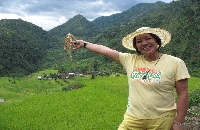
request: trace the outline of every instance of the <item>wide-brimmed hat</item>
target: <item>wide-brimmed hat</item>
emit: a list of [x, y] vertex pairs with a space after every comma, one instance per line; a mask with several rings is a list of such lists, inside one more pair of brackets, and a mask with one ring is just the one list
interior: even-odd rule
[[135, 50], [133, 51], [137, 50], [133, 47], [133, 40], [135, 36], [136, 38], [136, 36], [141, 34], [148, 33], [156, 34], [161, 40], [161, 46], [163, 47], [168, 43], [169, 43], [171, 39], [171, 35], [168, 31], [158, 28], [142, 27], [138, 29], [134, 32], [129, 34], [125, 37], [122, 40], [122, 45], [126, 48], [131, 50]]

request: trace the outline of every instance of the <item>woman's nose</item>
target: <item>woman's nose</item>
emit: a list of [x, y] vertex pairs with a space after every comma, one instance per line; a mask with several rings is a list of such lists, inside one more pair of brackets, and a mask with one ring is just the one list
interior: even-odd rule
[[142, 45], [144, 45], [148, 44], [148, 41], [147, 40], [143, 40], [142, 43]]

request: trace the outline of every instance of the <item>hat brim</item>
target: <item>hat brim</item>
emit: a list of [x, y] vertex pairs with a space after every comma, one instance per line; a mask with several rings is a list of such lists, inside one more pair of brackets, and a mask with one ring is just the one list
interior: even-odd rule
[[141, 34], [148, 33], [152, 33], [157, 35], [161, 40], [161, 46], [163, 47], [170, 42], [171, 38], [171, 34], [167, 31], [159, 28], [142, 28], [144, 29], [139, 29], [134, 32], [129, 34], [125, 37], [122, 40], [122, 44], [125, 48], [136, 51], [136, 50], [133, 46], [133, 41], [134, 37], [135, 37]]

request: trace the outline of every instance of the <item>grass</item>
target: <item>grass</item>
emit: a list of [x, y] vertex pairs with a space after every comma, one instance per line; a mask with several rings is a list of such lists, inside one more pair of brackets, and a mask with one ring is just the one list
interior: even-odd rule
[[[43, 130], [67, 130], [65, 129], [74, 130], [90, 130], [95, 129], [104, 130], [116, 130], [118, 126], [123, 119], [123, 115], [126, 109], [128, 93], [127, 79], [125, 75], [122, 75], [118, 77], [113, 76], [107, 77], [98, 77], [93, 80], [89, 77], [76, 77], [73, 81], [73, 79], [68, 80], [68, 82], [64, 82], [63, 80], [59, 80], [60, 84], [59, 84], [53, 80], [37, 80], [37, 76], [42, 74], [44, 72], [40, 72], [33, 75], [25, 77], [19, 78], [12, 78], [9, 82], [7, 77], [0, 78], [0, 97], [4, 98], [5, 102], [0, 104], [0, 130], [34, 130], [38, 129]], [[77, 82], [83, 86], [83, 88], [78, 89], [65, 92], [60, 91], [62, 87], [66, 86], [67, 84], [72, 82]], [[193, 90], [197, 88], [200, 84], [199, 79], [192, 77], [189, 81], [189, 90]]]
[[[61, 130], [68, 129], [72, 130], [101, 129], [109, 129], [114, 130], [123, 119], [123, 115], [125, 111], [127, 102], [127, 85], [121, 86], [120, 82], [126, 82], [126, 80], [123, 75], [123, 77], [108, 77], [109, 82], [103, 83], [102, 81], [106, 77], [100, 77], [94, 80], [91, 80], [90, 77], [86, 78], [78, 77], [77, 81], [85, 87], [79, 89], [66, 92], [57, 91], [55, 92], [51, 87], [54, 81], [52, 79], [50, 86], [47, 86], [49, 81], [45, 80], [41, 81], [34, 78], [29, 79], [25, 76], [26, 82], [20, 87], [19, 86], [17, 90], [11, 87], [3, 88], [4, 93], [0, 93], [5, 97], [6, 102], [0, 104], [0, 129], [3, 130], [21, 130], [26, 129], [33, 130], [38, 129], [42, 130], [51, 129], [56, 129]], [[15, 84], [8, 82], [6, 78], [2, 78], [1, 81], [4, 81], [5, 86], [11, 85], [15, 86], [15, 87], [19, 85], [23, 78], [16, 79], [16, 83]], [[34, 86], [45, 91], [49, 90], [48, 93], [38, 91], [33, 91], [33, 86]], [[60, 89], [64, 86], [57, 86], [56, 90]], [[26, 81], [29, 82], [29, 87], [27, 85]], [[27, 90], [26, 94], [23, 90]], [[116, 83], [116, 78], [120, 79], [118, 79]], [[73, 79], [71, 82], [75, 82]], [[9, 95], [13, 93], [13, 96]], [[18, 98], [17, 99], [11, 99], [13, 98]], [[33, 80], [35, 82], [32, 84]], [[53, 90], [51, 93], [50, 90]]]
[[[107, 128], [112, 129], [119, 124], [121, 120], [116, 118], [123, 109], [117, 110], [115, 105], [123, 105], [118, 101], [114, 103], [110, 100], [104, 101], [106, 100], [97, 100], [91, 92], [92, 91], [82, 90], [73, 91], [66, 93], [59, 93], [48, 95], [38, 96], [30, 98], [20, 103], [13, 104], [10, 108], [9, 104], [3, 114], [7, 116], [1, 124], [2, 128], [13, 129], [21, 129], [19, 130], [28, 129], [41, 129], [39, 130], [46, 129], [59, 129], [63, 130], [67, 128], [71, 130], [83, 129], [90, 129]], [[98, 93], [95, 93], [95, 97], [96, 96], [103, 98], [109, 98], [107, 97], [102, 97], [105, 96]], [[112, 107], [112, 111], [116, 111], [112, 113], [110, 107]], [[79, 94], [81, 96], [75, 96]]]
[[200, 78], [195, 77], [191, 77], [188, 81], [188, 85], [189, 87], [188, 88], [189, 92], [197, 89], [200, 87]]

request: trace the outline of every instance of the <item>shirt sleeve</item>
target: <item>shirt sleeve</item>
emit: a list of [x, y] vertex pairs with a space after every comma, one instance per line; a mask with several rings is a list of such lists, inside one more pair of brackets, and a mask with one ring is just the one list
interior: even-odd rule
[[119, 56], [120, 62], [124, 69], [126, 69], [127, 65], [131, 64], [129, 62], [133, 59], [133, 55], [128, 53], [121, 53], [120, 51]]
[[121, 53], [120, 51], [119, 55], [120, 63], [121, 63], [123, 67], [125, 67], [126, 55], [126, 53]]
[[178, 81], [178, 80], [190, 78], [190, 76], [187, 68], [186, 65], [183, 60], [181, 60], [177, 63], [177, 67], [175, 76], [175, 80]]

